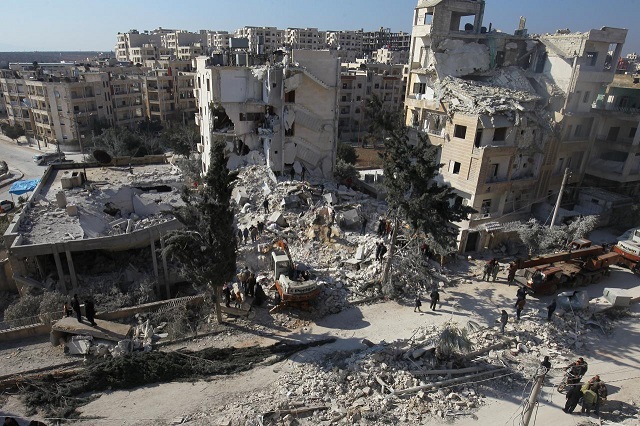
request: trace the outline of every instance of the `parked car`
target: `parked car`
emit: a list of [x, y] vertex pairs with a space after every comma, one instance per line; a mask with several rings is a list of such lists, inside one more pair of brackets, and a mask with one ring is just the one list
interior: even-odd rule
[[7, 200], [4, 200], [0, 201], [0, 213], [6, 213], [12, 210], [15, 206], [14, 202]]
[[66, 163], [70, 163], [74, 162], [73, 160], [62, 158], [56, 158], [52, 160], [51, 160], [46, 163], [48, 165], [59, 164]]

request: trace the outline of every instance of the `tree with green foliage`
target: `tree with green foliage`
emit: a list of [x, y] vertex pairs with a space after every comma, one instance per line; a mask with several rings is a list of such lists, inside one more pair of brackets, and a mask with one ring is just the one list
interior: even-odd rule
[[334, 178], [340, 183], [345, 183], [352, 182], [358, 178], [358, 173], [353, 164], [348, 163], [338, 158], [334, 170]]
[[125, 127], [113, 127], [105, 130], [101, 134], [94, 137], [94, 144], [96, 148], [106, 151], [115, 157], [125, 156], [140, 157], [147, 155], [161, 154], [163, 151], [156, 136], [147, 132], [141, 132], [135, 133]]
[[358, 157], [356, 153], [355, 148], [351, 145], [343, 142], [339, 142], [337, 148], [337, 160], [341, 160], [346, 163], [351, 164], [356, 164], [357, 159]]
[[[399, 114], [377, 110], [378, 127], [385, 130], [387, 137], [385, 151], [380, 154], [383, 160], [384, 176], [384, 184], [387, 190], [386, 198], [395, 221], [391, 245], [383, 273], [383, 290], [389, 295], [394, 290], [390, 284], [390, 269], [394, 256], [400, 219], [406, 221], [414, 234], [419, 233], [424, 235], [431, 250], [443, 256], [455, 251], [457, 231], [451, 224], [465, 220], [476, 210], [457, 201], [458, 196], [450, 186], [438, 184], [435, 179], [443, 165], [437, 162], [439, 148], [431, 144], [426, 136], [417, 134], [417, 143], [411, 143], [408, 129], [402, 122]], [[377, 113], [368, 111], [373, 117]]]
[[404, 124], [401, 121], [401, 116], [398, 111], [389, 110], [384, 108], [383, 101], [375, 94], [366, 100], [364, 111], [365, 118], [368, 124], [368, 134], [366, 139], [371, 141], [374, 149], [376, 146], [376, 141], [381, 141], [385, 142], [389, 133], [393, 133], [398, 128]]
[[591, 215], [573, 219], [568, 225], [555, 226], [552, 228], [542, 225], [535, 219], [531, 219], [524, 223], [515, 223], [506, 228], [507, 231], [512, 230], [516, 232], [521, 240], [527, 248], [529, 256], [551, 252], [557, 250], [564, 250], [573, 241], [581, 238], [585, 238], [595, 227], [598, 221], [598, 216]]
[[5, 135], [16, 142], [17, 143], [20, 137], [25, 135], [26, 133], [24, 128], [19, 125], [14, 125], [12, 126], [8, 125], [4, 125], [6, 126], [2, 126], [2, 130]]
[[205, 292], [213, 288], [216, 292], [215, 301], [218, 322], [222, 322], [220, 307], [220, 291], [224, 283], [232, 280], [236, 270], [236, 254], [235, 236], [233, 228], [234, 214], [230, 205], [233, 183], [237, 177], [237, 172], [230, 172], [227, 168], [224, 153], [225, 144], [221, 139], [212, 144], [210, 167], [204, 178], [203, 185], [198, 192], [186, 187], [183, 193], [184, 206], [174, 210], [175, 217], [184, 225], [184, 229], [172, 231], [166, 235], [166, 243], [163, 254], [177, 263], [184, 278], [191, 282], [198, 291]]

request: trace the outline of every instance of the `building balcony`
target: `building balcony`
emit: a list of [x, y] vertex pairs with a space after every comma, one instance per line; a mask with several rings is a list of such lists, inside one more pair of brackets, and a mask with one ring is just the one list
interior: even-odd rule
[[633, 143], [634, 142], [633, 138], [627, 138], [619, 137], [614, 140], [610, 140], [605, 136], [596, 136], [595, 140], [597, 145], [604, 146], [608, 149], [618, 150], [626, 152], [629, 152], [632, 147], [634, 146]]

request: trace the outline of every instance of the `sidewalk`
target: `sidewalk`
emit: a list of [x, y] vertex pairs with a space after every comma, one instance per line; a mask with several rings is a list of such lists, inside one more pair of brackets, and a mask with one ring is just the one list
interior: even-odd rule
[[12, 177], [0, 181], [0, 189], [10, 185], [15, 182], [23, 178], [24, 174], [19, 170], [15, 169], [10, 169], [9, 172], [11, 173]]
[[13, 140], [4, 135], [5, 134], [0, 133], [0, 142], [23, 148], [26, 148], [38, 153], [57, 152], [57, 149], [56, 145], [48, 144], [48, 147], [45, 147], [41, 141], [41, 149], [38, 149], [37, 143], [31, 143], [31, 144], [24, 142], [19, 142], [17, 143]]

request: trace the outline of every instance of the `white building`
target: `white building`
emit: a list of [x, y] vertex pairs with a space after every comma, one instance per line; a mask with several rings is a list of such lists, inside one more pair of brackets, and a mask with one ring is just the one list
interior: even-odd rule
[[211, 58], [203, 57], [197, 58], [197, 81], [195, 90], [199, 110], [197, 121], [200, 126], [203, 172], [207, 171], [212, 140], [222, 138], [229, 142], [229, 151], [233, 150], [228, 165], [233, 167], [256, 158], [250, 151], [257, 151], [265, 156], [268, 165], [275, 171], [282, 173], [295, 165], [304, 166], [309, 173], [327, 176], [332, 174], [335, 161], [337, 133], [337, 108], [339, 76], [339, 62], [326, 51], [295, 50], [281, 58], [274, 58], [269, 65], [249, 67], [215, 66]]

